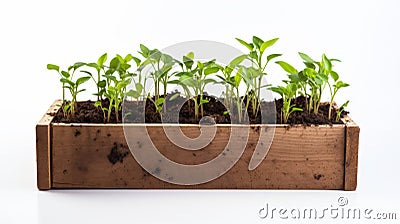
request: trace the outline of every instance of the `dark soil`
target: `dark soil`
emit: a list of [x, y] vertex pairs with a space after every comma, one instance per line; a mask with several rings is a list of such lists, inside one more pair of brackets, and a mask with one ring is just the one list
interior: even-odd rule
[[[121, 123], [122, 111], [119, 111], [119, 119], [117, 122], [115, 111], [112, 110], [110, 122], [106, 122], [104, 118], [103, 111], [100, 107], [95, 107], [93, 101], [83, 101], [77, 103], [75, 114], [65, 118], [62, 109], [57, 112], [53, 121], [55, 123]], [[294, 112], [289, 116], [288, 124], [318, 125], [323, 124], [342, 124], [342, 121], [336, 122], [336, 109], [332, 109], [332, 120], [328, 119], [329, 103], [322, 103], [319, 109], [318, 114], [310, 113], [306, 110], [306, 97], [298, 97], [291, 102], [304, 111], [300, 112]], [[145, 102], [126, 102], [123, 106], [125, 110], [125, 118], [124, 122], [137, 123], [162, 123], [161, 116], [156, 110], [154, 105], [149, 99]], [[170, 114], [179, 111], [179, 123], [198, 124], [201, 118], [195, 120], [194, 107], [194, 100], [187, 101], [186, 98], [180, 97], [173, 100], [168, 100], [171, 94], [166, 97], [167, 106], [163, 108], [163, 123], [176, 123]], [[204, 116], [209, 116], [208, 120], [201, 122], [223, 124], [231, 124], [231, 118], [229, 114], [223, 114], [227, 110], [220, 99], [204, 96], [209, 102], [203, 105]], [[268, 113], [272, 111], [275, 103], [276, 111], [276, 123], [281, 124], [281, 110], [283, 103], [282, 99], [279, 99], [274, 102], [262, 102], [261, 107], [264, 113]], [[270, 123], [275, 123], [274, 118], [264, 119], [261, 123], [261, 111], [256, 115], [252, 113], [252, 105], [250, 105], [248, 117], [251, 124]], [[108, 108], [109, 102], [105, 99], [102, 103], [103, 108]], [[342, 116], [348, 113], [343, 111]], [[104, 113], [107, 117], [107, 112]]]

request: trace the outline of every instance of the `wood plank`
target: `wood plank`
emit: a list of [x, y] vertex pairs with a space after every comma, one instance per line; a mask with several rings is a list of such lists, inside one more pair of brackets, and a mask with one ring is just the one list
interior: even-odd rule
[[359, 136], [360, 130], [359, 126], [349, 117], [347, 115], [344, 119], [346, 126], [346, 146], [345, 151], [346, 149], [345, 164], [345, 181], [344, 190], [348, 191], [352, 191], [356, 190], [357, 186], [358, 161]]
[[54, 114], [58, 111], [59, 107], [58, 105], [61, 104], [61, 101], [57, 100], [51, 106], [46, 113], [41, 119], [38, 123], [36, 127], [36, 150], [37, 172], [37, 185], [38, 189], [42, 190], [46, 190], [51, 188], [51, 159], [50, 155], [51, 143], [51, 122], [54, 116]]
[[[267, 158], [255, 169], [249, 172], [248, 168], [259, 134], [258, 128], [251, 128], [247, 146], [240, 160], [226, 173], [220, 177], [210, 182], [202, 184], [189, 186], [176, 185], [159, 180], [140, 167], [128, 149], [124, 135], [122, 125], [101, 125], [81, 124], [77, 125], [53, 124], [52, 157], [52, 179], [54, 188], [151, 188], [155, 189], [166, 188], [185, 188], [194, 189], [198, 188], [217, 189], [229, 188], [234, 189], [344, 189], [345, 131], [344, 125], [306, 127], [296, 126], [288, 128], [284, 126], [278, 126], [275, 130], [275, 136]], [[166, 137], [161, 125], [146, 125], [148, 131], [159, 151], [167, 157], [179, 163], [190, 164], [198, 164], [203, 163], [217, 156], [225, 147], [230, 130], [228, 125], [217, 125], [218, 129], [213, 143], [204, 148], [195, 152], [182, 149], [171, 143]], [[120, 162], [112, 164], [107, 157], [115, 145], [121, 153], [128, 152], [129, 154]], [[196, 136], [198, 132], [196, 125], [182, 125], [183, 132], [189, 136]]]

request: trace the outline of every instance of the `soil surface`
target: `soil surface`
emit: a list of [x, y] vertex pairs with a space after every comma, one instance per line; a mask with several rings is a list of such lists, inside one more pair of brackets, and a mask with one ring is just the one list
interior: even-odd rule
[[[208, 118], [201, 120], [201, 113], [198, 119], [195, 118], [194, 105], [194, 101], [181, 97], [172, 100], [168, 99], [174, 94], [169, 94], [165, 100], [166, 104], [162, 109], [163, 118], [163, 122], [160, 115], [156, 110], [156, 108], [151, 100], [135, 102], [130, 101], [124, 103], [123, 107], [125, 118], [123, 119], [122, 110], [118, 113], [119, 120], [117, 121], [116, 115], [114, 110], [112, 110], [109, 122], [105, 120], [108, 112], [94, 106], [95, 101], [85, 101], [77, 102], [76, 110], [74, 115], [64, 116], [62, 109], [57, 112], [53, 121], [54, 123], [122, 123], [122, 119], [125, 123], [175, 123], [178, 118], [180, 123], [197, 124], [201, 121], [204, 123], [231, 124], [231, 116], [227, 113], [227, 109], [223, 103], [223, 99], [221, 99], [203, 96], [210, 102], [203, 104], [203, 116]], [[329, 103], [321, 103], [318, 114], [310, 113], [306, 110], [306, 97], [298, 97], [291, 102], [304, 111], [294, 112], [289, 116], [288, 124], [318, 125], [323, 124], [342, 124], [342, 121], [335, 122], [336, 114], [336, 109], [332, 108], [332, 119], [328, 119]], [[258, 111], [257, 115], [253, 114], [252, 105], [249, 106], [248, 119], [250, 124], [256, 124], [265, 123], [269, 124], [273, 123], [282, 124], [281, 111], [283, 103], [282, 99], [278, 99], [273, 102], [261, 102], [261, 111]], [[108, 100], [102, 100], [102, 108], [108, 108], [109, 104]], [[172, 115], [179, 111], [179, 117], [174, 119]], [[239, 123], [234, 115], [232, 115], [233, 123]], [[261, 114], [270, 114], [261, 119]], [[343, 111], [342, 116], [349, 112]], [[237, 111], [234, 107], [231, 111]], [[275, 107], [276, 112], [273, 112]]]

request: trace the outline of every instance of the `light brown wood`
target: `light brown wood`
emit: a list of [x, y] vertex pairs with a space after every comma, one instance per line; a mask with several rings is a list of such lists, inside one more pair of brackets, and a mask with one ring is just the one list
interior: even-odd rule
[[345, 170], [345, 179], [344, 190], [351, 191], [356, 190], [357, 184], [358, 162], [359, 135], [360, 129], [358, 125], [353, 121], [352, 121], [350, 117], [346, 116], [343, 120], [345, 121], [346, 127], [346, 138]]
[[[161, 181], [142, 169], [130, 153], [123, 161], [115, 164], [110, 163], [107, 157], [115, 143], [122, 152], [129, 152], [121, 125], [93, 125], [85, 124], [79, 125], [53, 124], [52, 160], [53, 188], [194, 188], [220, 189], [224, 188], [243, 189], [344, 189], [344, 141], [345, 129], [344, 125], [308, 127], [297, 126], [288, 128], [279, 125], [275, 130], [275, 136], [267, 158], [254, 170], [248, 171], [248, 165], [258, 138], [258, 128], [250, 128], [250, 134], [247, 146], [243, 155], [233, 168], [222, 176], [208, 183], [190, 186], [175, 185]], [[148, 125], [147, 129], [159, 151], [167, 157], [179, 163], [190, 164], [198, 164], [203, 163], [217, 156], [225, 147], [229, 134], [229, 126], [218, 126], [217, 134], [213, 142], [208, 146], [201, 150], [194, 152], [181, 149], [172, 144], [163, 133], [162, 125]], [[199, 128], [189, 125], [183, 125], [184, 133], [195, 136]]]
[[51, 182], [52, 184], [51, 175], [51, 159], [50, 155], [51, 145], [51, 122], [55, 114], [58, 110], [61, 103], [61, 101], [57, 100], [52, 105], [38, 123], [36, 127], [36, 147], [37, 169], [37, 185], [38, 189], [42, 190], [46, 190], [51, 188]]

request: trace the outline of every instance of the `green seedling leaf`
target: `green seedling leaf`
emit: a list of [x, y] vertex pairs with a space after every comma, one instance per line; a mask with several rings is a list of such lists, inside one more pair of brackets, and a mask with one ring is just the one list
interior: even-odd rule
[[340, 106], [341, 111], [342, 110], [346, 107], [348, 106], [349, 102], [349, 101], [348, 99], [345, 103]]
[[102, 80], [98, 82], [97, 85], [98, 87], [102, 88], [106, 87], [106, 81], [104, 80]]
[[200, 104], [204, 104], [209, 102], [210, 101], [206, 99], [202, 99], [201, 101], [200, 99]]
[[256, 36], [253, 36], [252, 41], [253, 39], [253, 44], [258, 48], [256, 49], [260, 49], [262, 44], [265, 42], [260, 38]]
[[66, 78], [69, 78], [70, 76], [70, 74], [69, 73], [65, 71], [61, 71], [61, 75]]
[[120, 66], [121, 62], [120, 64], [120, 59], [118, 57], [114, 57], [110, 62], [110, 63], [109, 67], [113, 69], [114, 70], [118, 70]]
[[253, 50], [254, 46], [253, 44], [249, 43], [246, 42], [241, 39], [237, 38], [235, 38], [236, 40], [247, 48], [251, 51]]
[[183, 63], [184, 63], [186, 68], [189, 69], [191, 69], [194, 63], [194, 61], [190, 58], [186, 56], [183, 56]]
[[180, 96], [180, 93], [176, 93], [170, 97], [169, 100], [169, 101], [173, 101], [174, 100]]
[[50, 70], [54, 70], [58, 72], [59, 72], [59, 66], [52, 64], [47, 64], [47, 69]]
[[313, 69], [315, 70], [316, 68], [315, 64], [306, 62], [302, 62], [307, 66], [305, 67]]
[[97, 70], [101, 69], [100, 68], [98, 64], [94, 63], [90, 63], [86, 64], [88, 67], [91, 67], [96, 69]]
[[153, 51], [152, 49], [149, 53], [149, 58], [154, 60], [157, 61], [161, 60], [161, 56], [163, 55], [159, 50], [155, 49]]
[[242, 79], [242, 77], [239, 71], [238, 71], [234, 77], [234, 84], [237, 88], [239, 86]]
[[97, 107], [102, 107], [102, 103], [99, 101], [98, 101], [94, 103], [94, 106]]
[[277, 61], [276, 63], [280, 65], [282, 68], [283, 69], [290, 74], [297, 74], [298, 72], [294, 67], [287, 63], [283, 61]]
[[128, 62], [132, 60], [133, 58], [134, 57], [130, 54], [127, 54], [124, 59], [125, 62]]
[[78, 90], [76, 93], [76, 94], [82, 92], [86, 91], [86, 89], [80, 89], [82, 90]]
[[141, 62], [141, 60], [140, 59], [136, 57], [132, 57], [136, 64], [136, 66], [140, 66]]
[[187, 53], [186, 57], [192, 59], [193, 61], [194, 57], [194, 53], [192, 52], [188, 52], [190, 53]]
[[341, 60], [337, 59], [330, 59], [331, 62], [335, 61], [336, 62], [343, 62]]
[[132, 90], [129, 90], [126, 94], [126, 96], [132, 97], [137, 99], [138, 98], [140, 97], [140, 93], [136, 91]]
[[232, 69], [233, 69], [238, 65], [244, 61], [247, 57], [247, 55], [241, 55], [235, 58], [229, 63], [228, 67]]
[[73, 65], [73, 69], [76, 70], [81, 67], [87, 64], [82, 62], [81, 62], [77, 62]]
[[310, 68], [306, 68], [303, 70], [303, 74], [310, 78], [315, 78], [317, 75], [317, 73], [314, 69]]
[[150, 50], [145, 46], [146, 45], [140, 44], [140, 45], [141, 53], [146, 59], [149, 55]]
[[308, 63], [313, 64], [316, 62], [310, 57], [306, 54], [304, 53], [298, 52], [298, 53], [303, 60]]
[[257, 61], [258, 59], [258, 55], [256, 51], [251, 51], [249, 54], [250, 58], [251, 58]]
[[165, 99], [161, 97], [162, 98], [158, 98], [155, 103], [158, 107], [159, 106], [163, 104]]
[[97, 62], [97, 65], [100, 67], [102, 67], [106, 61], [107, 59], [107, 53], [105, 53], [101, 56], [100, 56]]
[[288, 76], [291, 82], [296, 83], [300, 82], [301, 81], [302, 81], [299, 76], [298, 74], [289, 74]]
[[332, 66], [331, 62], [324, 53], [322, 57], [322, 61], [325, 71], [326, 69], [327, 73], [331, 72], [332, 68]]
[[293, 112], [299, 111], [303, 111], [303, 109], [296, 107], [294, 107], [290, 110]]
[[286, 91], [280, 86], [278, 87], [270, 87], [270, 90], [277, 93], [282, 96], [284, 96]]
[[263, 43], [262, 44], [260, 48], [260, 52], [264, 52], [265, 50], [266, 49], [271, 46], [275, 44], [279, 39], [280, 38], [276, 38], [266, 41]]
[[164, 66], [169, 66], [173, 65], [174, 60], [173, 57], [169, 56], [171, 55], [166, 54], [162, 54], [160, 60], [161, 58], [161, 60], [164, 64]]
[[143, 85], [140, 83], [136, 83], [135, 86], [137, 92], [141, 93], [143, 90]]
[[331, 74], [331, 76], [335, 82], [339, 79], [339, 75], [334, 71], [331, 71], [330, 76]]
[[268, 62], [275, 58], [282, 56], [282, 54], [272, 54], [267, 56], [267, 60]]
[[79, 72], [84, 73], [91, 76], [92, 77], [93, 77], [92, 73], [88, 71], [84, 70], [83, 70]]
[[74, 85], [75, 87], [75, 83], [74, 83], [68, 79], [66, 78], [62, 78], [61, 77], [60, 82], [68, 84], [73, 87]]
[[350, 85], [341, 81], [339, 81], [333, 86], [336, 87], [338, 89], [350, 86]]
[[204, 75], [207, 75], [205, 76], [212, 74], [213, 74], [219, 71], [219, 68], [217, 67], [208, 67], [210, 68], [206, 68], [204, 71]]
[[68, 111], [69, 107], [70, 109], [70, 104], [66, 104], [63, 109], [64, 111]]
[[77, 79], [76, 84], [77, 85], [83, 84], [84, 83], [88, 81], [91, 77], [87, 76], [85, 77], [81, 77]]
[[225, 115], [229, 114], [229, 111], [227, 110], [223, 112], [223, 115]]

